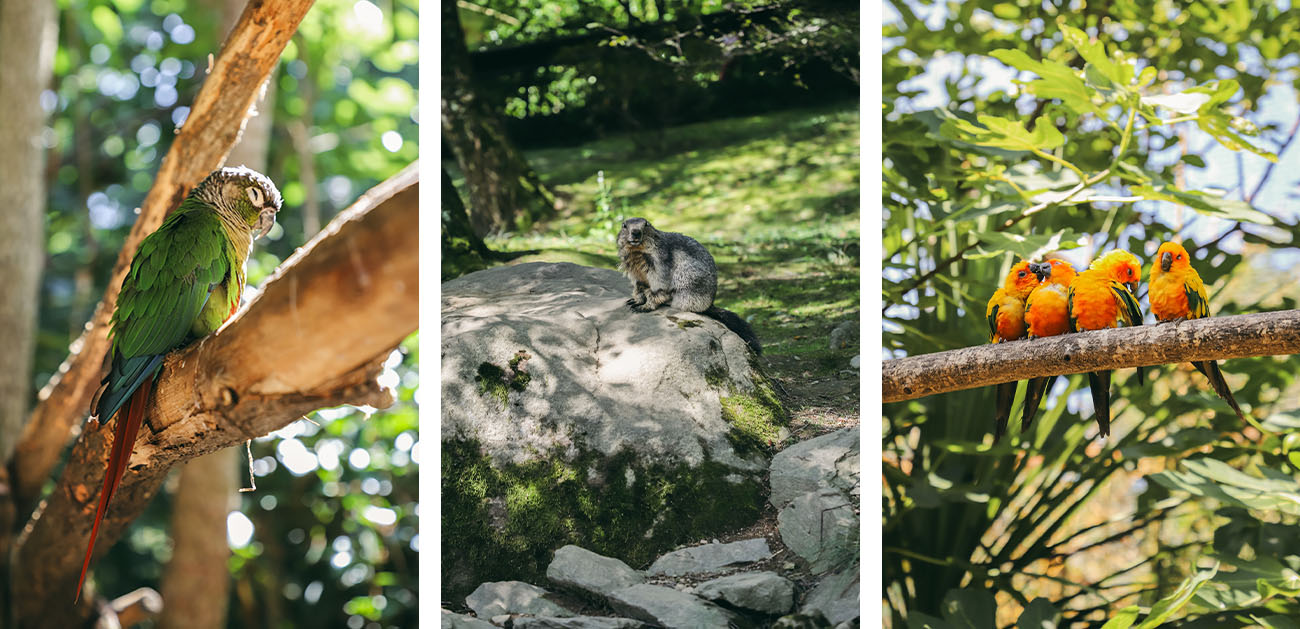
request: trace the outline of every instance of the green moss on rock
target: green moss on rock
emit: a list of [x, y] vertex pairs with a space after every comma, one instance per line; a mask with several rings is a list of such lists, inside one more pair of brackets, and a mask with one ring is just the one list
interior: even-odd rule
[[710, 460], [693, 469], [685, 465], [654, 465], [638, 461], [630, 451], [607, 457], [584, 450], [573, 460], [544, 459], [517, 465], [494, 467], [475, 441], [455, 440], [442, 443], [442, 524], [443, 600], [459, 600], [484, 581], [513, 579], [541, 583], [555, 548], [572, 543], [641, 568], [660, 553], [684, 542], [756, 521], [763, 498], [763, 486], [759, 480], [728, 482], [735, 470]]
[[[758, 452], [770, 453], [778, 445], [780, 428], [789, 424], [789, 414], [778, 397], [767, 375], [751, 359], [754, 387], [752, 391], [740, 391], [728, 380], [724, 380], [727, 389], [732, 395], [720, 397], [722, 416], [732, 427], [727, 436], [728, 440], [740, 455]], [[711, 385], [718, 386], [712, 381], [708, 381]], [[706, 372], [706, 381], [709, 376]]]
[[532, 357], [521, 349], [508, 362], [509, 372], [489, 362], [484, 362], [479, 365], [475, 378], [480, 394], [497, 398], [503, 410], [508, 405], [508, 397], [511, 390], [518, 392], [524, 391], [531, 380], [531, 375], [524, 371], [522, 363]]

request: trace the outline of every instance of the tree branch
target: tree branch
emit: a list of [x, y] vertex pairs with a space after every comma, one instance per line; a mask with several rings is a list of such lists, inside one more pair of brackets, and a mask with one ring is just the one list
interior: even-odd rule
[[1037, 377], [1185, 362], [1300, 353], [1300, 310], [1283, 311], [1209, 318], [1181, 322], [1094, 331], [1030, 340], [984, 345], [884, 361], [882, 371], [882, 397], [886, 403]]
[[[381, 389], [375, 380], [390, 350], [418, 327], [418, 183], [418, 164], [414, 164], [367, 193], [282, 265], [258, 296], [216, 333], [167, 356], [128, 467], [101, 526], [97, 548], [105, 552], [153, 496], [173, 464], [271, 432], [318, 408], [346, 404], [383, 407], [392, 402], [391, 391]], [[113, 427], [89, 422], [51, 496], [35, 511], [18, 542], [16, 598], [21, 626], [80, 626], [75, 622], [90, 611], [70, 604], [106, 465]]]
[[104, 296], [81, 337], [71, 344], [69, 356], [40, 393], [38, 404], [27, 422], [14, 455], [13, 468], [16, 495], [22, 514], [32, 505], [77, 423], [87, 415], [89, 403], [100, 382], [102, 361], [108, 350], [108, 321], [115, 307], [120, 285], [141, 239], [158, 228], [166, 214], [178, 205], [186, 193], [206, 175], [219, 167], [237, 138], [259, 91], [313, 0], [281, 0], [277, 2], [250, 2], [232, 29], [193, 104], [190, 115], [172, 143], [120, 253]]

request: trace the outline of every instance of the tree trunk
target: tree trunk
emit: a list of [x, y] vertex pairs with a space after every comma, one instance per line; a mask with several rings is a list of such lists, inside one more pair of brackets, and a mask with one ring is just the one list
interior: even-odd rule
[[492, 254], [483, 241], [473, 230], [464, 205], [446, 169], [441, 167], [442, 211], [441, 280], [445, 281], [487, 267], [487, 260]]
[[0, 120], [0, 215], [0, 273], [5, 289], [0, 301], [0, 347], [6, 353], [0, 373], [0, 461], [9, 461], [26, 417], [31, 391], [31, 373], [37, 321], [38, 288], [43, 262], [43, 213], [47, 199], [44, 181], [45, 151], [43, 136], [46, 116], [39, 98], [51, 79], [57, 29], [55, 5], [51, 0], [0, 0], [0, 110], [6, 113]]
[[442, 5], [442, 128], [466, 180], [470, 208], [469, 216], [474, 232], [481, 237], [491, 233], [525, 228], [537, 219], [553, 211], [555, 204], [554, 196], [506, 136], [504, 126], [494, 106], [478, 97], [474, 87], [470, 59], [455, 2], [445, 1]]
[[[239, 508], [238, 485], [238, 463], [243, 449], [230, 447], [199, 457], [187, 463], [181, 471], [171, 517], [172, 557], [165, 569], [161, 584], [163, 608], [157, 624], [162, 629], [218, 629], [225, 627], [231, 579], [228, 564], [230, 553], [226, 525], [228, 512]], [[224, 162], [229, 166], [243, 165], [265, 173], [275, 99], [275, 74], [274, 69], [264, 84], [261, 98], [254, 103], [258, 113], [248, 119], [242, 134]], [[237, 21], [246, 3], [242, 0], [216, 0], [216, 8], [220, 13], [222, 34], [228, 33]]]

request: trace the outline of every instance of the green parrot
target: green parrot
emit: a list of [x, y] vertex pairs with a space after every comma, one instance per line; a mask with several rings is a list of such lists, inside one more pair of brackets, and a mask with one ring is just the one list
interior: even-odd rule
[[94, 541], [108, 505], [125, 472], [154, 381], [166, 353], [217, 330], [237, 310], [245, 284], [245, 265], [253, 240], [269, 231], [281, 206], [281, 194], [268, 178], [252, 169], [228, 167], [215, 171], [195, 187], [158, 229], [143, 240], [124, 279], [111, 321], [110, 369], [92, 403], [93, 415], [103, 425], [117, 414], [111, 453], [77, 589], [78, 599], [94, 549]]

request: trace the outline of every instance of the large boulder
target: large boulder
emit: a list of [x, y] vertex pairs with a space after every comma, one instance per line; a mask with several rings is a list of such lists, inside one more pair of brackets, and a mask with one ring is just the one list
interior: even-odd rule
[[462, 596], [483, 580], [540, 580], [553, 549], [573, 543], [642, 568], [661, 551], [750, 523], [758, 518], [769, 448], [786, 416], [743, 341], [718, 322], [702, 315], [665, 308], [649, 313], [632, 312], [624, 303], [631, 293], [625, 278], [613, 271], [568, 264], [531, 263], [479, 271], [442, 284], [442, 534], [444, 599]]

